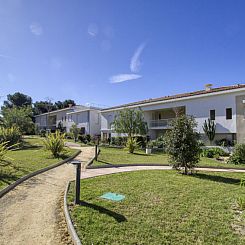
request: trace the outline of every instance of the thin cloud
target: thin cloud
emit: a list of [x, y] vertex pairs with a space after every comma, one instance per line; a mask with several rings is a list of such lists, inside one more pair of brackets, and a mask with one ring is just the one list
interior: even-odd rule
[[38, 23], [32, 23], [30, 26], [30, 30], [34, 35], [39, 36], [43, 34], [43, 30], [42, 26]]
[[140, 78], [143, 76], [136, 74], [117, 74], [119, 75], [115, 75], [110, 78], [110, 83], [119, 83], [131, 80], [135, 80]]
[[0, 54], [0, 58], [7, 59], [16, 59], [16, 58], [8, 55]]
[[138, 72], [139, 72], [141, 65], [140, 56], [145, 47], [146, 44], [144, 43], [142, 43], [136, 50], [134, 54], [131, 59], [130, 68], [131, 71], [135, 73]]
[[98, 31], [98, 27], [97, 24], [93, 23], [90, 23], [88, 27], [88, 34], [93, 37], [97, 36], [99, 29]]

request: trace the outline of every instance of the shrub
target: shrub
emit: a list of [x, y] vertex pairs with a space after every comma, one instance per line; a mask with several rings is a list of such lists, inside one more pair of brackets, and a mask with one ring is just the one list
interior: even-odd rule
[[[73, 138], [73, 134], [71, 132], [67, 132], [66, 134], [65, 132], [65, 138], [68, 139], [72, 139]], [[78, 136], [78, 138], [79, 138], [79, 137]]]
[[22, 135], [18, 127], [14, 126], [13, 126], [9, 128], [0, 127], [0, 143], [5, 142], [7, 142], [7, 145], [10, 146], [19, 143], [21, 141]]
[[163, 136], [159, 136], [153, 143], [153, 145], [157, 147], [158, 148], [163, 148], [164, 146], [164, 137]]
[[245, 164], [245, 144], [237, 144], [235, 147], [234, 152], [231, 156], [228, 161], [228, 163], [235, 164]]
[[126, 145], [127, 150], [128, 148], [129, 153], [134, 153], [135, 149], [139, 147], [139, 144], [138, 144], [136, 139], [132, 138], [128, 138]]
[[54, 132], [56, 133], [52, 133], [48, 135], [44, 142], [46, 149], [51, 151], [52, 155], [56, 158], [58, 158], [65, 149], [65, 135], [61, 133], [58, 131]]
[[46, 137], [46, 130], [45, 129], [41, 129], [40, 132], [40, 136], [42, 137]]
[[198, 140], [199, 140], [199, 135], [195, 129], [197, 125], [195, 118], [183, 115], [173, 120], [171, 124], [171, 128], [165, 135], [165, 139], [164, 146], [166, 147], [166, 151], [169, 155], [174, 168], [179, 169], [182, 167], [184, 168], [184, 174], [188, 174], [188, 170], [193, 168], [198, 162], [200, 158], [200, 148]]
[[118, 146], [125, 146], [126, 144], [126, 139], [128, 138], [124, 137], [115, 137], [114, 140], [114, 144]]
[[85, 137], [87, 142], [89, 143], [91, 140], [91, 135], [89, 134], [88, 133]]
[[212, 147], [214, 148], [206, 148], [202, 149], [202, 151], [201, 156], [210, 158], [214, 158], [214, 157], [216, 158], [220, 156], [227, 156], [230, 154], [228, 153], [227, 153], [223, 150], [222, 149], [217, 147]]
[[234, 141], [229, 140], [225, 138], [224, 138], [220, 140], [216, 140], [215, 143], [216, 145], [225, 147], [230, 146], [234, 146]]
[[81, 142], [82, 143], [86, 144], [87, 143], [86, 136], [84, 135], [79, 135], [78, 138]]
[[133, 137], [135, 138], [138, 144], [141, 148], [145, 148], [146, 146], [146, 137], [142, 136], [137, 136]]
[[8, 152], [7, 142], [1, 142], [0, 145], [0, 163], [2, 163], [6, 160], [6, 156]]
[[76, 124], [73, 124], [71, 127], [70, 131], [72, 135], [75, 142], [78, 140], [79, 133], [80, 129], [78, 128]]

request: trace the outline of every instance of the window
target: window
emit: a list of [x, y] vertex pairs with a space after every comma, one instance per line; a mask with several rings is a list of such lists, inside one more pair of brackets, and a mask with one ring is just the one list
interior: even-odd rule
[[226, 108], [226, 118], [227, 120], [232, 119], [232, 108]]
[[215, 110], [210, 110], [210, 118], [211, 120], [215, 120]]

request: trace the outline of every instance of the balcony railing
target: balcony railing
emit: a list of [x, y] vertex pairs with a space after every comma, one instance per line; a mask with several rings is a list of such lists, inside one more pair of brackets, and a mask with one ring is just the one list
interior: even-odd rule
[[169, 127], [171, 122], [174, 118], [170, 118], [168, 119], [163, 119], [155, 120], [151, 120], [149, 126], [151, 128], [159, 128], [157, 127], [161, 128], [159, 127], [163, 128], [167, 128]]

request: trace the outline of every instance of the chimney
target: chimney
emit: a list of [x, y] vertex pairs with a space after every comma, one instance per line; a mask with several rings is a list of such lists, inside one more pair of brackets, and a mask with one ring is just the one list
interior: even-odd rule
[[213, 84], [205, 84], [205, 91], [210, 91], [212, 88]]

